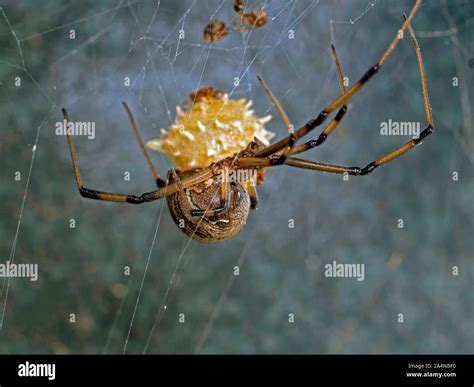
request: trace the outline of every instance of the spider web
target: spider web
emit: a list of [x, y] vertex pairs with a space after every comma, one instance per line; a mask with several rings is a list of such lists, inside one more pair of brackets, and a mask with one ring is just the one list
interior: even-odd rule
[[[40, 12], [30, 3], [1, 5], [0, 69], [5, 137], [2, 149], [2, 254], [9, 262], [38, 263], [40, 280], [34, 283], [25, 279], [3, 278], [0, 294], [0, 351], [5, 352], [107, 353], [400, 352], [468, 352], [472, 346], [472, 294], [464, 295], [472, 286], [471, 243], [473, 209], [470, 200], [472, 169], [472, 114], [470, 98], [474, 54], [466, 43], [473, 27], [472, 8], [467, 1], [425, 1], [413, 24], [423, 50], [438, 137], [368, 178], [358, 180], [281, 168], [271, 171], [260, 191], [260, 209], [251, 213], [247, 226], [236, 238], [221, 245], [201, 245], [184, 236], [173, 224], [162, 201], [138, 207], [83, 201], [75, 190], [65, 139], [54, 134], [54, 124], [61, 120], [60, 108], [64, 106], [75, 120], [96, 121], [96, 139], [75, 138], [79, 161], [86, 186], [113, 192], [139, 193], [155, 189], [119, 101], [128, 101], [146, 139], [156, 137], [174, 121], [174, 107], [182, 103], [190, 92], [209, 86], [226, 91], [231, 98], [252, 98], [257, 116], [274, 115], [268, 127], [281, 137], [286, 129], [254, 78], [261, 73], [298, 128], [340, 93], [329, 44], [336, 45], [344, 72], [351, 84], [375, 62], [395, 34], [412, 2], [376, 1], [332, 2], [321, 0], [247, 2], [250, 10], [261, 4], [270, 17], [267, 25], [244, 34], [234, 29], [226, 40], [210, 44], [202, 41], [202, 31], [210, 19], [219, 18], [232, 25], [236, 18], [231, 1], [118, 1], [60, 6], [45, 1]], [[389, 120], [424, 122], [418, 70], [412, 47], [404, 41], [378, 76], [349, 104], [349, 114], [325, 146], [304, 157], [344, 165], [362, 165], [404, 143], [403, 138], [379, 136], [378, 123]], [[360, 283], [350, 279], [326, 279], [323, 266], [332, 261], [366, 264], [366, 279]], [[173, 166], [162, 154], [152, 157], [162, 176]], [[442, 48], [448, 53], [443, 60], [435, 53]], [[460, 267], [461, 275], [452, 276], [452, 266]], [[405, 229], [396, 228], [399, 218], [406, 222]], [[19, 182], [11, 178], [19, 170], [23, 176]], [[459, 78], [459, 86], [452, 86], [453, 77]], [[407, 322], [396, 322], [400, 312]], [[444, 314], [437, 322], [432, 315]]]

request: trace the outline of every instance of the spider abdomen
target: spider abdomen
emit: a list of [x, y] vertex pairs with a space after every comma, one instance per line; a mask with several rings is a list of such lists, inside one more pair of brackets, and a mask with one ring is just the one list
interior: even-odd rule
[[207, 180], [192, 187], [181, 190], [167, 197], [168, 208], [173, 219], [180, 229], [191, 238], [198, 241], [206, 243], [218, 243], [231, 238], [239, 232], [245, 225], [250, 209], [250, 199], [247, 190], [240, 184], [231, 184], [230, 198], [227, 209], [223, 213], [213, 216], [192, 216], [192, 210], [210, 210], [219, 208], [221, 205], [220, 193], [221, 183], [217, 177]]

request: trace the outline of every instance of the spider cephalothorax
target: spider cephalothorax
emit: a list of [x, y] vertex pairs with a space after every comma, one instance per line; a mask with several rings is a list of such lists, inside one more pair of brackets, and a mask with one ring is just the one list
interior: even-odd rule
[[[250, 110], [251, 102], [245, 99], [234, 100], [224, 93], [211, 88], [202, 89], [193, 93], [183, 108], [178, 107], [176, 121], [168, 131], [162, 130], [163, 138], [148, 142], [147, 147], [167, 154], [174, 166], [167, 181], [160, 178], [152, 163], [130, 109], [124, 104], [132, 126], [159, 189], [139, 195], [118, 194], [84, 188], [71, 136], [67, 131], [67, 136], [77, 187], [82, 196], [99, 200], [139, 204], [167, 197], [169, 209], [175, 222], [188, 236], [199, 241], [214, 243], [229, 239], [240, 231], [245, 224], [250, 209], [256, 208], [258, 199], [255, 185], [262, 183], [266, 168], [282, 165], [337, 174], [365, 175], [411, 150], [433, 132], [433, 122], [420, 50], [410, 23], [421, 4], [421, 0], [417, 0], [397, 34], [381, 57], [356, 83], [346, 90], [343, 80], [343, 74], [334, 46], [332, 50], [341, 88], [342, 95], [323, 109], [316, 118], [310, 120], [296, 131], [284, 111], [263, 80], [258, 78], [288, 128], [289, 135], [272, 144], [268, 144], [273, 134], [265, 129], [264, 125], [270, 117], [259, 118]], [[423, 97], [428, 125], [418, 136], [391, 152], [371, 162], [364, 167], [351, 167], [304, 160], [293, 156], [323, 144], [346, 114], [348, 100], [360, 90], [382, 67], [400, 41], [399, 36], [407, 29], [415, 48], [420, 71]], [[297, 145], [298, 140], [324, 123], [332, 112], [336, 113], [316, 139]], [[69, 120], [67, 112], [63, 109], [64, 120]], [[237, 11], [242, 12], [240, 4]]]

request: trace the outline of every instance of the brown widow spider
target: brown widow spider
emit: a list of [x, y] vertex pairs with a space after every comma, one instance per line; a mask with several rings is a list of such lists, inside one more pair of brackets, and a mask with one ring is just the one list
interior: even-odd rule
[[[402, 33], [408, 29], [417, 57], [421, 79], [421, 83], [428, 125], [418, 136], [395, 150], [379, 158], [362, 168], [342, 166], [310, 161], [292, 157], [322, 144], [342, 119], [347, 109], [346, 102], [371, 78], [377, 73], [392, 53], [400, 38], [396, 36], [376, 64], [369, 69], [353, 86], [346, 90], [343, 83], [343, 76], [334, 46], [332, 49], [342, 90], [342, 95], [323, 109], [317, 117], [295, 131], [284, 111], [263, 80], [259, 76], [259, 81], [277, 109], [289, 131], [289, 135], [268, 146], [256, 137], [232, 156], [224, 158], [207, 166], [181, 171], [170, 170], [167, 181], [159, 177], [151, 161], [131, 112], [127, 105], [123, 103], [141, 148], [151, 171], [155, 178], [159, 189], [139, 195], [120, 194], [94, 190], [84, 187], [75, 154], [75, 150], [71, 135], [67, 132], [67, 136], [77, 187], [83, 197], [98, 200], [139, 204], [153, 201], [166, 197], [172, 217], [179, 227], [190, 237], [201, 242], [216, 243], [230, 238], [239, 232], [245, 224], [250, 209], [256, 208], [258, 200], [255, 184], [247, 184], [249, 181], [231, 181], [231, 175], [237, 171], [262, 173], [265, 169], [281, 165], [339, 174], [344, 174], [360, 176], [369, 174], [379, 167], [402, 155], [422, 142], [424, 138], [433, 133], [433, 123], [428, 96], [424, 69], [420, 50], [410, 23], [421, 4], [421, 0], [417, 0], [408, 17], [404, 15], [405, 20], [401, 28]], [[316, 140], [312, 140], [296, 146], [296, 141], [323, 123], [329, 114], [340, 108]], [[221, 93], [209, 87], [193, 94], [194, 98], [222, 98]], [[69, 121], [67, 112], [63, 109], [64, 120]], [[264, 179], [257, 178], [257, 183]]]

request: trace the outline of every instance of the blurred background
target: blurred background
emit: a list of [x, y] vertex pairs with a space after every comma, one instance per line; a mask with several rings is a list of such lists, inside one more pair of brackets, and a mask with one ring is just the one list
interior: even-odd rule
[[[216, 246], [190, 241], [174, 224], [163, 201], [137, 206], [92, 201], [81, 198], [76, 189], [65, 137], [55, 135], [55, 123], [62, 120], [61, 107], [67, 107], [72, 120], [96, 122], [96, 138], [75, 137], [80, 168], [87, 187], [115, 192], [138, 193], [154, 190], [154, 183], [120, 102], [128, 101], [146, 140], [159, 136], [159, 128], [168, 128], [175, 118], [175, 106], [181, 104], [192, 90], [209, 86], [253, 100], [257, 116], [274, 115], [267, 128], [282, 136], [287, 132], [255, 78], [261, 73], [298, 128], [341, 93], [329, 45], [336, 45], [345, 76], [353, 83], [381, 56], [401, 25], [403, 12], [409, 12], [415, 1], [248, 1], [248, 9], [262, 4], [269, 17], [267, 25], [248, 34], [232, 29], [227, 39], [208, 45], [201, 35], [211, 17], [231, 23], [235, 16], [232, 0], [187, 1], [2, 1], [0, 12], [0, 191], [0, 262], [38, 263], [39, 280], [0, 278], [0, 353], [369, 353], [468, 353], [473, 351], [473, 207], [472, 98], [474, 67], [474, 4], [467, 0], [425, 0], [412, 24], [422, 49], [436, 132], [408, 154], [368, 175], [343, 181], [342, 176], [282, 167], [271, 170], [260, 190], [260, 208], [250, 214], [246, 228], [236, 237]], [[381, 136], [380, 124], [389, 120], [426, 123], [417, 60], [409, 39], [402, 40], [385, 66], [350, 103], [348, 115], [324, 145], [303, 155], [308, 159], [360, 167], [409, 140], [408, 136]], [[340, 263], [365, 263], [365, 280], [325, 278], [324, 265], [335, 260]], [[171, 165], [164, 155], [153, 153], [153, 161], [163, 176]]]

